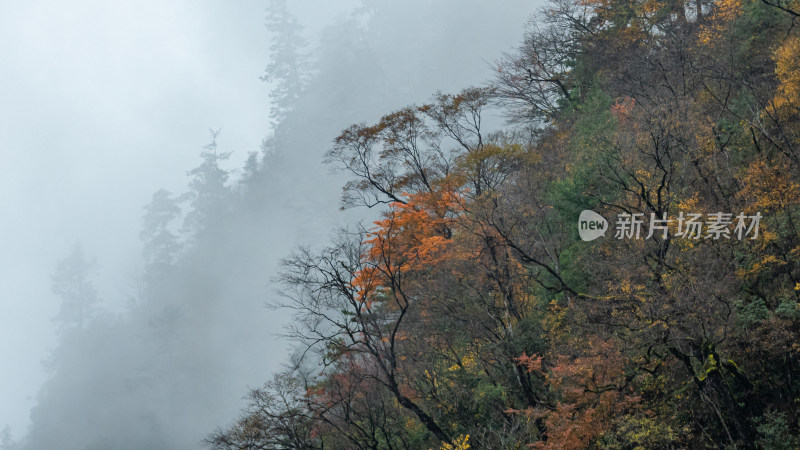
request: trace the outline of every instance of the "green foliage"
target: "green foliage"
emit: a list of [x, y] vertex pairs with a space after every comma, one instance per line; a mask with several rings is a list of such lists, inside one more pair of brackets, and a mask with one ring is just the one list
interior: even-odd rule
[[671, 424], [665, 421], [660, 417], [637, 414], [623, 417], [616, 422], [614, 428], [604, 433], [598, 441], [597, 446], [601, 449], [615, 449], [624, 448], [636, 450], [643, 450], [663, 448], [672, 448], [688, 436], [688, 429], [677, 429]]
[[795, 321], [800, 320], [800, 303], [793, 300], [787, 299], [782, 299], [775, 310], [775, 314], [782, 318]]
[[737, 317], [739, 326], [743, 328], [749, 328], [767, 319], [771, 315], [763, 299], [758, 298], [750, 301], [739, 300], [736, 302], [737, 310]]
[[757, 443], [760, 448], [772, 450], [791, 450], [800, 447], [800, 437], [791, 432], [785, 413], [776, 411], [769, 411], [762, 416], [753, 419], [759, 436]]

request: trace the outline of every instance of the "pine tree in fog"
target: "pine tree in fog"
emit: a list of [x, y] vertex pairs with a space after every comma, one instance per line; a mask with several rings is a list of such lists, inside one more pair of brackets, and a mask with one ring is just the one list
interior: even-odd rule
[[176, 233], [172, 231], [171, 226], [181, 214], [180, 206], [170, 192], [162, 189], [153, 194], [151, 202], [145, 208], [145, 213], [143, 217], [143, 225], [140, 232], [143, 248], [143, 255], [146, 273], [156, 275], [168, 270], [175, 262], [180, 246]]
[[12, 431], [10, 426], [5, 426], [1, 432], [0, 430], [0, 450], [14, 450], [19, 448], [11, 436]]
[[228, 208], [230, 190], [227, 184], [230, 172], [220, 167], [220, 163], [228, 159], [231, 152], [219, 152], [216, 141], [219, 131], [211, 131], [211, 142], [206, 146], [201, 154], [202, 162], [199, 166], [189, 171], [188, 174], [191, 178], [189, 185], [190, 190], [184, 197], [190, 201], [190, 209], [184, 221], [184, 230], [196, 238], [219, 227], [221, 218], [226, 216], [225, 212]]
[[85, 257], [81, 246], [76, 243], [69, 255], [60, 261], [51, 277], [51, 286], [53, 293], [60, 297], [62, 301], [60, 312], [56, 318], [60, 329], [64, 331], [72, 329], [84, 329], [88, 322], [96, 311], [96, 307], [99, 302], [99, 295], [89, 279], [93, 271], [97, 268], [96, 260]]
[[272, 34], [270, 49], [269, 60], [262, 79], [273, 84], [272, 98], [273, 102], [270, 111], [271, 120], [278, 124], [294, 106], [305, 84], [306, 60], [302, 52], [308, 43], [302, 34], [303, 28], [289, 11], [287, 0], [270, 0], [267, 10], [266, 23], [267, 28]]

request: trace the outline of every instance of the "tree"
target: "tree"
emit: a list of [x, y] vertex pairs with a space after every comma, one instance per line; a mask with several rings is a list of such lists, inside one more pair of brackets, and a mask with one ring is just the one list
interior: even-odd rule
[[189, 200], [190, 208], [184, 219], [183, 227], [192, 237], [196, 238], [219, 228], [229, 208], [230, 192], [227, 182], [229, 177], [229, 172], [220, 167], [220, 163], [228, 159], [231, 152], [219, 152], [216, 140], [219, 132], [211, 130], [211, 143], [206, 145], [201, 153], [202, 163], [187, 173], [191, 178], [189, 185], [190, 191], [182, 197]]
[[342, 233], [335, 245], [316, 255], [304, 250], [286, 261], [283, 281], [289, 289], [285, 294], [288, 300], [284, 306], [297, 312], [296, 325], [292, 327], [290, 335], [304, 344], [308, 350], [319, 350], [323, 364], [328, 365], [350, 356], [359, 357], [358, 366], [370, 372], [367, 378], [389, 392], [402, 407], [408, 410], [440, 441], [451, 443], [451, 438], [425, 407], [413, 399], [413, 395], [403, 383], [406, 356], [403, 342], [409, 334], [407, 318], [418, 310], [418, 301], [407, 289], [404, 267], [412, 262], [388, 249], [398, 244], [392, 230], [394, 218], [388, 217], [385, 230], [374, 232], [372, 243], [367, 243], [364, 232], [352, 236]]
[[143, 255], [147, 272], [162, 273], [174, 264], [180, 247], [177, 236], [171, 228], [182, 212], [176, 200], [169, 191], [162, 189], [153, 194], [151, 201], [145, 208], [145, 212], [140, 237], [143, 243]]
[[5, 426], [0, 433], [0, 449], [5, 450], [14, 450], [19, 448], [18, 444], [12, 439], [11, 434], [12, 430], [10, 426]]
[[85, 257], [81, 244], [75, 244], [68, 256], [59, 261], [51, 277], [51, 287], [53, 292], [60, 297], [62, 301], [60, 311], [56, 318], [61, 331], [78, 330], [83, 330], [87, 325], [97, 310], [97, 305], [100, 300], [97, 292], [90, 279], [97, 266], [96, 260]]
[[314, 418], [308, 409], [303, 394], [304, 388], [301, 379], [288, 369], [275, 374], [274, 378], [262, 388], [252, 389], [248, 395], [249, 403], [236, 423], [227, 429], [218, 429], [204, 442], [211, 448], [222, 450], [255, 449], [321, 449], [319, 439], [314, 436]]
[[272, 34], [270, 48], [269, 60], [262, 79], [273, 84], [271, 100], [270, 116], [274, 123], [280, 123], [288, 112], [293, 109], [305, 85], [307, 75], [306, 58], [303, 52], [307, 44], [302, 34], [303, 29], [294, 16], [290, 13], [287, 0], [270, 0], [267, 10], [266, 23], [268, 31]]

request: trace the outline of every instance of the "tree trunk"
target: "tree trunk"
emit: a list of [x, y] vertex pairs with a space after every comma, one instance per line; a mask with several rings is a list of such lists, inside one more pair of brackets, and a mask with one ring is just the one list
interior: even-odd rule
[[452, 445], [452, 441], [448, 434], [443, 431], [431, 416], [430, 416], [410, 399], [400, 393], [398, 385], [394, 380], [390, 380], [390, 389], [400, 404], [405, 408], [413, 412], [428, 430], [432, 433], [441, 441]]

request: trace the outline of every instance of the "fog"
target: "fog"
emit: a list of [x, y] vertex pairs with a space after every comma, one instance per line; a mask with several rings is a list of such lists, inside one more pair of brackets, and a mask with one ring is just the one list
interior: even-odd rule
[[[424, 2], [292, 0], [290, 10], [306, 28], [307, 84], [277, 120], [270, 120], [276, 84], [261, 81], [275, 35], [265, 28], [266, 1], [76, 1], [72, 2], [40, 1], [6, 4], [0, 20], [0, 99], [0, 153], [3, 171], [0, 181], [3, 293], [0, 297], [0, 429], [7, 424], [20, 448], [197, 448], [207, 432], [234, 419], [248, 387], [260, 384], [287, 359], [289, 343], [276, 338], [288, 314], [263, 306], [275, 295], [272, 283], [280, 259], [298, 245], [321, 243], [336, 226], [370, 213], [339, 211], [338, 198], [343, 180], [322, 164], [322, 156], [338, 132], [352, 123], [375, 120], [392, 109], [425, 101], [438, 90], [451, 92], [482, 83], [491, 76], [490, 62], [519, 42], [527, 18], [537, 6], [527, 1], [509, 0], [500, 8], [487, 2], [455, 0]], [[177, 197], [191, 191], [188, 171], [201, 165], [201, 151], [210, 142], [209, 129], [221, 129], [216, 139], [218, 152], [232, 154], [218, 164], [229, 173], [225, 201], [205, 210], [201, 227], [187, 231], [178, 223], [170, 226], [182, 244], [175, 271], [155, 277], [142, 257], [142, 216], [155, 191], [164, 188]], [[51, 291], [51, 275], [76, 246], [98, 263], [90, 278], [99, 296], [98, 311], [78, 330], [60, 331], [57, 319], [63, 300]], [[184, 216], [193, 209], [190, 196], [181, 205]]]

